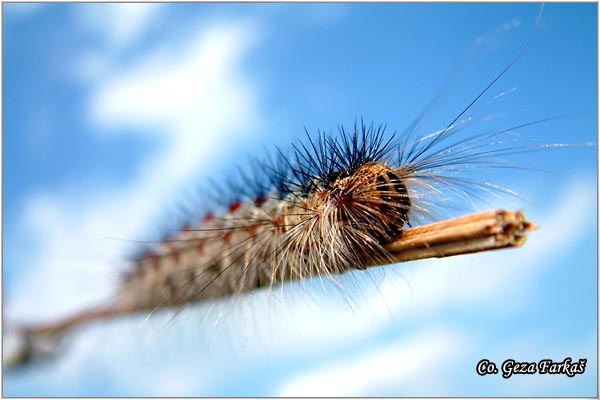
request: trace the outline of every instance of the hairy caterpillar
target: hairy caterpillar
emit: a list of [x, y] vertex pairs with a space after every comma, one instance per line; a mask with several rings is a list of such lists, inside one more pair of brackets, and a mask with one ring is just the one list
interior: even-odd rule
[[[163, 292], [165, 293], [162, 298], [161, 296], [158, 300], [159, 304], [161, 302], [170, 295], [168, 291], [169, 289], [169, 285], [166, 278], [162, 280], [156, 282], [161, 285], [159, 287], [156, 292]], [[421, 199], [421, 196], [417, 196], [410, 199], [414, 200], [414, 202], [418, 204], [419, 200], [423, 200], [425, 199], [424, 195]], [[200, 284], [201, 281], [198, 279], [192, 280], [188, 276], [187, 279], [184, 283], [192, 281], [195, 285], [196, 283]], [[194, 288], [194, 292], [192, 293], [200, 293], [200, 289], [202, 289], [202, 286], [198, 286], [194, 287], [192, 286]], [[167, 240], [164, 247], [167, 248], [172, 246], [173, 245], [177, 245], [177, 243], [169, 243]], [[391, 158], [393, 159], [388, 163], [392, 166], [394, 158], [397, 160], [398, 159], [397, 155], [393, 154]], [[442, 126], [436, 126], [439, 128], [443, 128], [449, 120], [444, 120]], [[360, 134], [362, 127], [363, 126], [358, 126], [358, 133]], [[190, 234], [193, 232], [189, 231], [191, 232], [183, 232], [182, 234], [187, 235], [185, 234]], [[402, 210], [401, 209], [398, 215], [402, 216], [403, 214]], [[382, 233], [383, 234], [387, 234], [386, 230], [384, 228]], [[374, 193], [380, 197], [381, 197], [382, 193]], [[152, 304], [156, 304], [156, 303], [153, 299], [151, 302]], [[411, 218], [409, 222], [414, 223], [413, 219]], [[506, 128], [509, 128], [513, 125], [507, 125]], [[267, 280], [266, 284], [268, 287], [269, 283]], [[230, 264], [225, 264], [222, 266], [226, 266]], [[350, 132], [351, 136], [354, 132]], [[306, 146], [310, 146], [309, 142]], [[239, 209], [235, 211], [241, 211], [241, 209]], [[225, 222], [227, 223], [231, 223], [232, 224], [231, 220], [230, 222]], [[189, 228], [194, 230], [194, 227]], [[383, 194], [387, 196], [388, 193]], [[459, 126], [456, 128], [460, 128], [460, 124]], [[437, 204], [440, 201], [436, 201]], [[229, 239], [235, 239], [230, 237]], [[444, 195], [448, 194], [446, 192]], [[411, 189], [414, 190], [414, 187]], [[444, 200], [442, 199], [437, 199], [440, 200]], [[226, 205], [230, 205], [228, 204], [223, 204]], [[376, 236], [380, 236], [378, 235], [373, 235]], [[191, 285], [188, 285], [189, 288]], [[325, 125], [323, 126], [327, 126], [329, 125]], [[433, 135], [431, 138], [433, 139]], [[235, 235], [231, 235], [229, 236], [233, 236]], [[456, 106], [459, 108], [461, 107]], [[229, 202], [224, 202], [227, 203]], [[221, 240], [223, 239], [218, 239]], [[234, 243], [236, 242], [231, 242]]]
[[[199, 224], [183, 228], [177, 236], [165, 240], [157, 250], [148, 252], [136, 260], [133, 269], [124, 282], [119, 308], [135, 310], [154, 309], [164, 305], [179, 306], [196, 301], [234, 295], [263, 287], [314, 276], [332, 277], [348, 271], [374, 265], [392, 263], [396, 259], [384, 248], [413, 221], [427, 218], [435, 202], [434, 195], [467, 184], [501, 190], [490, 183], [472, 181], [446, 175], [450, 165], [453, 173], [488, 159], [489, 153], [504, 154], [527, 150], [502, 136], [513, 131], [514, 127], [465, 138], [455, 143], [436, 148], [458, 129], [453, 122], [447, 128], [410, 144], [394, 145], [395, 137], [386, 138], [384, 128], [361, 124], [348, 134], [342, 127], [340, 140], [319, 136], [315, 142], [308, 136], [308, 144], [295, 147], [291, 157], [279, 152], [279, 164], [264, 165], [262, 170], [271, 170], [267, 183], [257, 181], [250, 187], [259, 187], [259, 191], [230, 204], [224, 214], [207, 214]], [[499, 148], [491, 149], [492, 137]], [[399, 159], [394, 160], [390, 153], [396, 151]]]

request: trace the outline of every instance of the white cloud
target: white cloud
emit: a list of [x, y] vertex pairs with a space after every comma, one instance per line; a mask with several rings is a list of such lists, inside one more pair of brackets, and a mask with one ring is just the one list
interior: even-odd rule
[[431, 394], [431, 389], [443, 394], [443, 385], [438, 385], [434, 388], [430, 385], [424, 385], [421, 377], [426, 376], [430, 377], [451, 366], [449, 361], [462, 354], [469, 338], [457, 334], [453, 329], [441, 326], [416, 331], [410, 336], [390, 345], [369, 349], [333, 363], [326, 364], [306, 373], [292, 378], [283, 385], [275, 396], [290, 397], [331, 397], [347, 397], [376, 395], [386, 393], [386, 389], [392, 387], [403, 387], [405, 392]]
[[164, 4], [157, 3], [89, 3], [79, 5], [79, 11], [78, 15], [80, 24], [86, 29], [93, 33], [98, 35], [104, 39], [108, 45], [116, 49], [123, 49], [133, 44], [141, 37], [157, 15]]
[[94, 82], [111, 73], [121, 54], [136, 44], [160, 16], [160, 12], [164, 8], [164, 4], [158, 3], [87, 3], [78, 5], [75, 9], [77, 21], [83, 30], [94, 36], [95, 44], [87, 47], [73, 64], [73, 69], [70, 76], [78, 78], [85, 82]]
[[133, 207], [141, 199], [158, 206], [203, 166], [210, 166], [224, 144], [239, 139], [240, 134], [251, 134], [257, 112], [254, 108], [254, 88], [239, 69], [240, 58], [254, 42], [257, 34], [252, 27], [239, 23], [234, 26], [221, 24], [210, 26], [191, 38], [186, 47], [171, 51], [161, 50], [142, 60], [131, 69], [104, 82], [92, 98], [90, 104], [90, 118], [103, 127], [127, 126], [144, 127], [138, 132], [164, 135], [167, 142], [158, 156], [147, 163], [144, 173], [135, 183], [124, 203]]

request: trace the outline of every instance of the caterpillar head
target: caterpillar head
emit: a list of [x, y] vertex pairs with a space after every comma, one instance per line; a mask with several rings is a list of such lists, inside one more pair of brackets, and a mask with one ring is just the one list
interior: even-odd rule
[[410, 224], [409, 217], [411, 202], [405, 182], [405, 178], [398, 172], [384, 165], [373, 163], [368, 163], [358, 168], [354, 173], [347, 176], [336, 178], [329, 193], [329, 200], [338, 210], [340, 220], [345, 224], [363, 231], [374, 237], [381, 244], [391, 241], [405, 226]]

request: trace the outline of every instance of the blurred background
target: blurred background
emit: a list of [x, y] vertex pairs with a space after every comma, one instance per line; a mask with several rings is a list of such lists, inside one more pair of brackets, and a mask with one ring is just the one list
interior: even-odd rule
[[[435, 99], [418, 130], [422, 135], [445, 127], [511, 60], [531, 35], [540, 4], [149, 4], [3, 3], [3, 334], [12, 321], [48, 321], [110, 298], [117, 289], [119, 273], [127, 269], [127, 256], [137, 250], [132, 240], [153, 240], [161, 230], [178, 228], [169, 219], [181, 203], [201, 209], [209, 204], [192, 195], [200, 186], [236, 173], [234, 167], [277, 146], [286, 148], [309, 131], [336, 134], [338, 123], [351, 127], [358, 118], [402, 132]], [[597, 16], [597, 4], [547, 4], [534, 37], [522, 57], [475, 107], [479, 120], [468, 132], [511, 127], [549, 117], [570, 116], [515, 131], [526, 147], [547, 143], [594, 144], [517, 155], [506, 162], [535, 170], [507, 169], [487, 171], [484, 179], [514, 191], [520, 196], [486, 196], [470, 210], [496, 208], [519, 209], [540, 226], [522, 249], [389, 266], [342, 276], [343, 293], [333, 285], [313, 282], [253, 294], [231, 302], [224, 301], [190, 307], [169, 322], [172, 313], [158, 313], [146, 319], [144, 315], [92, 324], [73, 333], [57, 359], [3, 373], [3, 396], [597, 396]], [[561, 375], [478, 376], [474, 367], [483, 357], [500, 364], [509, 358], [533, 363], [545, 358], [559, 360], [587, 358], [586, 373], [571, 378]]]

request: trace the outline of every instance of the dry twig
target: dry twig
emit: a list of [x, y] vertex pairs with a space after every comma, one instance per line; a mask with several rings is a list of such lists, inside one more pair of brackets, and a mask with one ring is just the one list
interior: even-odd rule
[[430, 258], [438, 258], [513, 247], [519, 247], [525, 243], [527, 233], [537, 227], [526, 220], [520, 211], [510, 212], [503, 210], [492, 210], [462, 217], [408, 229], [400, 233], [398, 240], [386, 245], [386, 249], [393, 254], [397, 262], [402, 262]]

